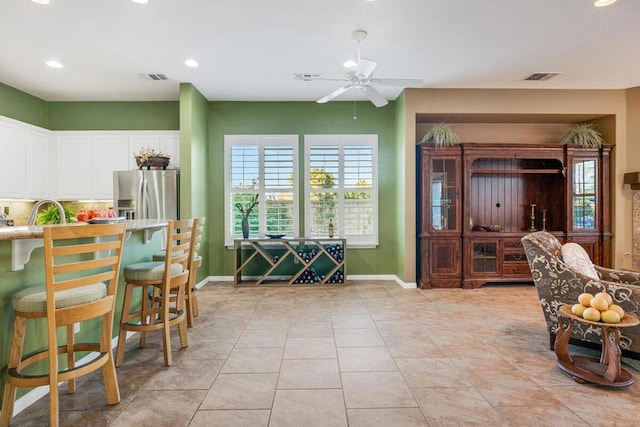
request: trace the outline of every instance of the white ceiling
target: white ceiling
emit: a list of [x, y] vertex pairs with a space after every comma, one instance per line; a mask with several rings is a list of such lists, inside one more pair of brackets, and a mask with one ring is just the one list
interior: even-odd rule
[[[621, 0], [607, 8], [595, 8], [590, 0], [154, 0], [143, 6], [128, 0], [51, 0], [50, 5], [40, 5], [28, 0], [2, 0], [0, 7], [0, 82], [49, 101], [103, 101], [178, 100], [180, 82], [191, 82], [208, 100], [313, 101], [342, 85], [338, 82], [293, 80], [294, 73], [320, 73], [324, 77], [342, 77], [342, 63], [357, 52], [350, 33], [359, 28], [370, 33], [362, 45], [362, 56], [379, 61], [374, 77], [421, 78], [426, 88], [529, 88], [618, 89], [640, 86], [640, 0]], [[521, 79], [534, 72], [562, 72], [550, 81], [526, 82]], [[140, 80], [139, 73], [165, 73], [169, 81]], [[378, 87], [388, 100], [397, 98], [401, 88]], [[55, 58], [65, 65], [63, 69], [49, 69], [44, 62]], [[195, 69], [187, 68], [182, 61], [194, 57], [201, 65]], [[353, 90], [336, 99], [341, 100], [363, 99]]]

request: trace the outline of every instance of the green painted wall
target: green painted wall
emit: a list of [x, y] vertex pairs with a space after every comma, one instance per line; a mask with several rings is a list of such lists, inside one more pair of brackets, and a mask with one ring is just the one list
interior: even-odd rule
[[[378, 109], [369, 102], [356, 102], [358, 120], [354, 120], [354, 102], [333, 102], [325, 104], [310, 102], [211, 102], [209, 121], [210, 148], [209, 152], [210, 180], [210, 257], [211, 263], [209, 271], [211, 275], [233, 275], [233, 252], [224, 247], [224, 206], [218, 202], [224, 198], [224, 157], [224, 134], [299, 134], [301, 161], [303, 156], [303, 134], [378, 134], [379, 167], [379, 246], [374, 249], [348, 249], [348, 274], [396, 274], [399, 270], [397, 251], [397, 241], [403, 234], [398, 232], [398, 213], [402, 204], [397, 192], [398, 182], [405, 173], [398, 168], [398, 151], [395, 128], [395, 102]], [[301, 178], [299, 194], [303, 194]]]
[[1, 83], [0, 84], [0, 115], [12, 118], [17, 120], [44, 128], [48, 128], [48, 105], [46, 101]]
[[[203, 95], [191, 84], [183, 83], [180, 87], [180, 98], [181, 180], [180, 184], [181, 198], [181, 214], [182, 218], [203, 217], [208, 217], [208, 203], [210, 199], [208, 195], [210, 179], [207, 166], [208, 140], [208, 113], [209, 103]], [[210, 222], [205, 225], [202, 238], [200, 253], [203, 257], [203, 263], [197, 274], [197, 280], [200, 281], [207, 277], [209, 269], [208, 242], [208, 229]]]
[[49, 129], [58, 131], [63, 130], [178, 130], [180, 125], [179, 101], [162, 101], [160, 102], [48, 102], [48, 117]]

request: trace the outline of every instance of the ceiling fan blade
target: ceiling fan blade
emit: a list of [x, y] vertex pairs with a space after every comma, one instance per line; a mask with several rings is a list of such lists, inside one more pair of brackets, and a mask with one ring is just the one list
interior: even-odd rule
[[327, 78], [323, 77], [319, 74], [303, 73], [298, 73], [294, 74], [294, 80], [303, 81], [349, 81], [349, 79], [343, 77], [341, 78]]
[[376, 107], [380, 107], [384, 106], [388, 104], [388, 102], [376, 89], [369, 85], [365, 85], [360, 88], [365, 95]]
[[423, 79], [415, 79], [393, 78], [370, 78], [370, 83], [378, 85], [397, 86], [404, 87], [419, 88], [423, 86]]
[[356, 75], [362, 75], [365, 79], [370, 77], [372, 75], [378, 64], [377, 62], [366, 58], [361, 58], [358, 64], [357, 70], [355, 72]]
[[334, 91], [320, 99], [315, 102], [319, 103], [325, 103], [329, 101], [342, 94], [351, 88], [353, 86], [350, 84], [347, 85], [342, 87]]

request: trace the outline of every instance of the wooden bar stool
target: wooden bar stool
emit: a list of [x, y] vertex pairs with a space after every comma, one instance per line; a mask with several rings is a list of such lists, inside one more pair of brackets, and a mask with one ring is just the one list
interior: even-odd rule
[[[58, 383], [67, 381], [69, 393], [75, 392], [75, 378], [86, 375], [102, 367], [108, 404], [115, 404], [121, 401], [111, 345], [115, 301], [125, 228], [125, 224], [83, 225], [46, 226], [43, 231], [45, 270], [45, 285], [26, 288], [16, 293], [13, 298], [13, 303], [15, 319], [0, 419], [0, 426], [8, 426], [11, 422], [16, 391], [16, 387], [33, 387], [50, 385], [50, 424], [56, 427], [59, 423], [59, 398]], [[27, 319], [46, 318], [48, 345], [46, 349], [22, 358]], [[97, 343], [74, 343], [73, 324], [102, 316], [100, 337]], [[42, 360], [48, 360], [48, 373], [40, 375], [24, 373], [24, 368]], [[95, 352], [91, 360], [81, 365], [76, 365], [75, 352]], [[58, 345], [57, 327], [66, 327], [66, 344]], [[66, 355], [66, 366], [59, 366], [58, 355]]]
[[[188, 262], [193, 224], [193, 220], [176, 220], [168, 222], [167, 233], [167, 256], [163, 262], [147, 262], [132, 264], [125, 267], [124, 274], [126, 284], [116, 358], [116, 366], [120, 366], [123, 362], [127, 330], [141, 333], [140, 346], [145, 347], [145, 333], [162, 329], [163, 335], [164, 364], [168, 366], [172, 365], [172, 359], [170, 337], [170, 328], [178, 325], [181, 347], [187, 347], [186, 317], [184, 307], [184, 295], [189, 276]], [[142, 289], [141, 304], [140, 310], [132, 312], [133, 289]], [[148, 305], [152, 301], [148, 296], [148, 288], [153, 289], [153, 293], [161, 296], [158, 304]], [[174, 307], [170, 307], [170, 295], [172, 290], [176, 290], [178, 297]]]
[[[195, 286], [197, 269], [202, 265], [202, 258], [198, 253], [200, 246], [205, 221], [205, 217], [196, 217], [193, 221], [193, 230], [191, 238], [191, 246], [189, 250], [189, 258], [188, 262], [189, 268], [189, 275], [188, 284], [185, 288], [185, 301], [187, 313], [187, 324], [191, 329], [195, 324], [195, 319], [198, 315], [197, 294], [197, 290]], [[167, 251], [162, 251], [153, 255], [153, 261], [159, 261], [164, 260]], [[160, 295], [151, 295], [155, 302], [159, 302]], [[175, 291], [171, 296], [171, 301], [175, 302]]]
[[190, 264], [190, 269], [189, 284], [187, 288], [185, 297], [187, 302], [188, 327], [193, 327], [195, 323], [195, 319], [198, 315], [198, 311], [197, 288], [195, 287], [197, 278], [197, 270], [202, 266], [202, 257], [198, 253], [201, 243], [204, 226], [206, 220], [205, 217], [199, 217], [195, 219], [194, 230], [194, 239], [193, 237]]

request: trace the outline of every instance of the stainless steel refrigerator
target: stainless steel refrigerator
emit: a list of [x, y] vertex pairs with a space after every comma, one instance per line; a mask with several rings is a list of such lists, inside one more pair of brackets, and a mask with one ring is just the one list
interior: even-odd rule
[[131, 171], [114, 171], [114, 209], [118, 217], [124, 217], [128, 219], [179, 219], [179, 170], [133, 170]]

